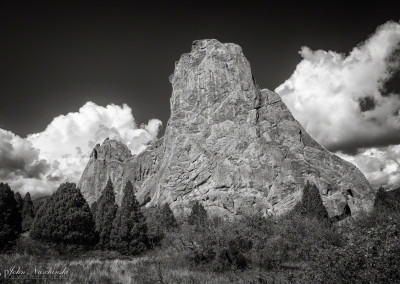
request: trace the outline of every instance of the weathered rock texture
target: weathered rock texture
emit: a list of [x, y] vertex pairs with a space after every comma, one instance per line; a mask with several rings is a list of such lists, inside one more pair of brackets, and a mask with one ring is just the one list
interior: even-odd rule
[[[80, 183], [81, 189], [89, 202], [94, 200], [109, 175], [114, 180], [118, 201], [124, 183], [129, 179], [136, 185], [138, 199], [149, 207], [168, 202], [176, 214], [189, 214], [191, 205], [196, 200], [200, 200], [210, 213], [222, 215], [238, 215], [257, 212], [280, 214], [290, 211], [300, 200], [305, 181], [311, 180], [318, 186], [324, 204], [331, 217], [348, 214], [348, 207], [353, 214], [364, 210], [368, 211], [372, 208], [375, 194], [363, 174], [353, 165], [332, 154], [312, 139], [295, 119], [277, 94], [266, 89], [260, 90], [252, 75], [249, 63], [244, 56], [240, 47], [235, 44], [223, 44], [215, 40], [202, 40], [194, 42], [190, 53], [181, 56], [170, 79], [173, 89], [171, 100], [171, 114], [164, 137], [152, 145], [144, 152], [133, 158], [125, 151], [117, 151], [116, 157], [121, 157], [122, 161], [116, 162], [114, 157], [100, 161], [92, 155]], [[98, 151], [112, 142], [108, 141], [101, 146], [94, 149]]]
[[122, 196], [122, 187], [120, 191], [119, 188], [122, 183], [122, 174], [124, 167], [126, 161], [132, 157], [130, 150], [123, 144], [114, 140], [111, 140], [107, 138], [100, 147], [98, 143], [91, 153], [89, 161], [82, 175], [82, 177], [78, 185], [81, 189], [88, 203], [90, 204], [97, 200], [105, 186], [109, 178], [116, 184], [116, 199], [120, 203]]

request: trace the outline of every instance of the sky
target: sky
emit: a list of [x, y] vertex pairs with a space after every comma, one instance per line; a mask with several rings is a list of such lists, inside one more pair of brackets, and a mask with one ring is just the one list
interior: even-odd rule
[[34, 194], [49, 194], [64, 180], [77, 182], [94, 145], [109, 137], [121, 140], [135, 153], [142, 151], [150, 141], [163, 135], [170, 112], [169, 103], [171, 88], [168, 78], [181, 54], [189, 51], [193, 40], [207, 38], [215, 38], [222, 42], [233, 42], [240, 45], [251, 64], [253, 74], [261, 88], [275, 90], [289, 107], [295, 117], [317, 141], [331, 151], [356, 164], [374, 187], [384, 186], [389, 189], [400, 187], [400, 83], [399, 60], [400, 48], [399, 3], [381, 1], [368, 5], [360, 1], [262, 1], [204, 1], [200, 2], [150, 1], [140, 4], [115, 1], [84, 1], [80, 4], [65, 1], [55, 1], [45, 4], [38, 1], [2, 1], [0, 5], [0, 150], [0, 181], [9, 182], [13, 189]]

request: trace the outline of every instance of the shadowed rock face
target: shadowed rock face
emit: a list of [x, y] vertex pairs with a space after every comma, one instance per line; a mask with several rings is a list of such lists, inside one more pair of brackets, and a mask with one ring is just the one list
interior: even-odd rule
[[[170, 79], [173, 89], [171, 100], [171, 114], [164, 137], [152, 145], [144, 152], [135, 157], [127, 155], [121, 166], [110, 166], [105, 169], [116, 185], [117, 197], [127, 179], [136, 185], [138, 199], [151, 207], [168, 202], [176, 214], [188, 214], [194, 200], [199, 200], [211, 214], [231, 216], [257, 212], [282, 214], [291, 210], [300, 201], [305, 181], [311, 180], [318, 186], [323, 202], [330, 216], [342, 216], [349, 208], [353, 215], [363, 210], [372, 210], [375, 193], [362, 173], [353, 165], [332, 154], [312, 139], [295, 119], [277, 94], [266, 89], [260, 90], [252, 76], [250, 65], [237, 44], [223, 44], [215, 40], [203, 40], [194, 42], [190, 53], [181, 56]], [[104, 179], [97, 183], [85, 181], [94, 179], [89, 168], [93, 168], [95, 163], [93, 154], [79, 184], [86, 198], [93, 200], [91, 195], [98, 194], [100, 183], [105, 183]], [[88, 185], [95, 187], [87, 189]]]

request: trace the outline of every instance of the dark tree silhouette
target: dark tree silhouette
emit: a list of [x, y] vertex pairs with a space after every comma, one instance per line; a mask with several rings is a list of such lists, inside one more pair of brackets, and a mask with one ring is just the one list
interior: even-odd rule
[[24, 198], [23, 203], [22, 214], [21, 212], [22, 220], [22, 231], [24, 232], [29, 231], [32, 225], [34, 218], [34, 207], [33, 203], [31, 199], [31, 196], [29, 192], [27, 192]]
[[13, 245], [19, 234], [21, 230], [21, 217], [16, 200], [15, 200], [13, 191], [11, 189], [8, 184], [0, 183], [0, 251], [8, 249]]
[[327, 211], [323, 204], [319, 191], [315, 184], [311, 183], [312, 182], [307, 182], [304, 189], [302, 199], [295, 210], [295, 211], [300, 213], [303, 217], [307, 217], [316, 218], [322, 221], [327, 221], [329, 218]]
[[106, 186], [103, 191], [97, 202], [97, 207], [95, 221], [95, 229], [99, 236], [99, 244], [98, 244], [101, 249], [110, 249], [110, 236], [113, 224], [116, 214], [118, 207], [115, 203], [115, 195], [112, 183], [110, 179], [109, 179]]
[[17, 208], [20, 213], [22, 213], [23, 204], [23, 200], [20, 193], [19, 192], [15, 192], [14, 195], [15, 200], [17, 204]]
[[96, 242], [96, 237], [94, 229], [94, 223], [89, 206], [79, 190], [74, 183], [63, 183], [53, 195], [39, 209], [34, 220], [31, 230], [31, 237], [40, 240], [59, 244], [74, 245], [92, 245]]
[[188, 217], [188, 223], [191, 225], [200, 225], [205, 223], [207, 219], [207, 212], [204, 208], [202, 204], [197, 201], [193, 204], [191, 213]]
[[131, 182], [128, 181], [124, 189], [122, 202], [115, 219], [113, 223], [111, 238], [112, 247], [123, 254], [132, 255], [138, 254], [146, 250], [148, 241], [147, 234], [147, 227], [146, 220], [141, 210], [140, 205], [135, 196], [133, 187]]

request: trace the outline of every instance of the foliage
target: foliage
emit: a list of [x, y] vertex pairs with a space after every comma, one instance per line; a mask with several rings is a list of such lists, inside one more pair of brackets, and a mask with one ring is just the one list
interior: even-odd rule
[[302, 215], [304, 217], [315, 218], [321, 221], [328, 221], [329, 217], [326, 209], [323, 204], [319, 191], [316, 185], [310, 182], [307, 182], [304, 188], [301, 202], [295, 208], [293, 213], [297, 213]]
[[29, 192], [27, 192], [23, 200], [23, 204], [22, 211], [21, 216], [22, 214], [22, 231], [24, 232], [29, 231], [31, 227], [35, 216], [34, 213], [34, 207], [33, 203], [31, 199], [31, 196]]
[[316, 256], [309, 269], [307, 275], [311, 278], [310, 281], [323, 281], [327, 283], [335, 282], [338, 283], [396, 283], [400, 282], [400, 272], [398, 268], [400, 265], [400, 215], [398, 212], [382, 215], [376, 212], [358, 220], [350, 226], [346, 228], [347, 241], [343, 246], [322, 248]]
[[140, 205], [135, 196], [134, 190], [131, 182], [129, 180], [124, 188], [122, 202], [112, 225], [111, 238], [111, 247], [124, 254], [129, 255], [133, 255], [141, 253], [145, 251], [147, 247], [147, 227], [146, 220], [141, 210]]
[[20, 213], [18, 209], [18, 205], [14, 197], [14, 194], [9, 185], [4, 183], [0, 183], [0, 251], [8, 249], [14, 244], [21, 230], [21, 217]]
[[162, 206], [149, 209], [144, 212], [145, 214], [148, 227], [148, 235], [150, 247], [154, 248], [155, 247], [161, 244], [161, 242], [167, 233], [177, 228], [178, 226], [177, 221], [168, 203], [166, 203]]
[[93, 245], [96, 241], [92, 216], [90, 212], [89, 206], [79, 190], [74, 183], [63, 183], [53, 195], [38, 211], [32, 226], [30, 235], [35, 239], [51, 243], [55, 243], [63, 245]]
[[379, 214], [383, 214], [392, 212], [396, 212], [400, 211], [400, 201], [399, 190], [387, 191], [385, 190], [381, 187], [378, 191], [375, 199], [374, 208], [375, 213]]
[[17, 204], [17, 209], [20, 213], [21, 215], [22, 211], [23, 205], [23, 200], [20, 193], [19, 192], [15, 192], [14, 194], [14, 198]]
[[201, 225], [207, 221], [207, 212], [199, 201], [194, 201], [196, 202], [192, 205], [192, 209], [190, 215], [188, 216], [188, 220], [187, 220], [190, 225]]
[[103, 191], [97, 202], [97, 211], [95, 219], [95, 229], [99, 236], [99, 241], [98, 246], [102, 249], [110, 249], [110, 236], [112, 229], [113, 223], [118, 207], [115, 203], [115, 195], [112, 183], [110, 179], [109, 179], [106, 186]]

